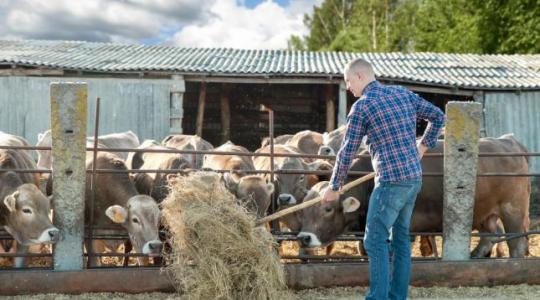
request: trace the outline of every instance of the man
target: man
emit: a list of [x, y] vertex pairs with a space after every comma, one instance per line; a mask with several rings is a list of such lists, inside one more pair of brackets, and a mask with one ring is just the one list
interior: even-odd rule
[[[354, 103], [348, 116], [346, 134], [338, 153], [329, 188], [323, 193], [323, 201], [328, 202], [338, 200], [339, 190], [346, 178], [347, 172], [362, 140], [363, 136], [367, 135], [367, 143], [376, 175], [375, 180], [375, 187], [370, 197], [364, 241], [364, 245], [369, 257], [370, 287], [366, 299], [406, 299], [410, 274], [410, 254], [409, 225], [416, 197], [421, 187], [421, 179], [422, 173], [420, 160], [426, 150], [435, 146], [438, 137], [445, 120], [444, 113], [438, 108], [407, 89], [396, 86], [386, 86], [376, 81], [372, 67], [368, 62], [362, 59], [355, 59], [348, 64], [344, 71], [344, 77], [347, 87], [358, 100]], [[416, 118], [426, 119], [429, 123], [422, 138], [416, 141]], [[392, 274], [389, 274], [389, 247], [392, 253]]]

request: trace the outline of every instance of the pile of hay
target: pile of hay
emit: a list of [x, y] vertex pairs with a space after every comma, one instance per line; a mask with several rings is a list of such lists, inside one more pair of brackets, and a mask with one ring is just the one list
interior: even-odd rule
[[245, 207], [240, 206], [234, 197], [223, 185], [218, 174], [207, 172], [197, 172], [185, 177], [181, 177], [174, 183], [170, 194], [162, 204], [164, 222], [171, 235], [170, 241], [172, 252], [169, 258], [171, 262], [169, 269], [174, 277], [178, 289], [190, 299], [281, 299], [286, 288], [283, 268], [276, 251], [277, 246], [270, 233], [262, 227], [255, 228], [255, 216], [248, 213]]

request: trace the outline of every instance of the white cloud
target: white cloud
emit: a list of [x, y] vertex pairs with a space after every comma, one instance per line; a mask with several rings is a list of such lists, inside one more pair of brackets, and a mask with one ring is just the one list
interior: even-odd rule
[[14, 37], [36, 39], [58, 39], [115, 42], [115, 41], [136, 43], [143, 39], [156, 38], [164, 31], [183, 26], [197, 20], [202, 20], [206, 17], [204, 8], [215, 0], [160, 0], [156, 1], [144, 0], [94, 0], [90, 1], [58, 0], [1, 0], [0, 5], [0, 38]]
[[40, 39], [138, 43], [145, 42], [173, 44], [188, 47], [278, 48], [285, 48], [291, 34], [302, 35], [308, 32], [303, 23], [303, 14], [312, 12], [313, 5], [320, 4], [323, 0], [290, 0], [286, 8], [269, 0], [265, 0], [253, 8], [245, 8], [242, 1], [228, 0], [49, 0], [0, 0], [0, 39]]
[[298, 35], [303, 35], [308, 32], [303, 23], [303, 15], [312, 11], [313, 5], [319, 4], [321, 0], [314, 1], [302, 0], [291, 0], [288, 7], [283, 7], [272, 1], [264, 1], [252, 9], [239, 5], [233, 0], [217, 0], [210, 9], [211, 17], [198, 24], [189, 25], [184, 27], [171, 38], [170, 43], [181, 46], [246, 48], [264, 48], [268, 49], [285, 48], [289, 37], [293, 34]]

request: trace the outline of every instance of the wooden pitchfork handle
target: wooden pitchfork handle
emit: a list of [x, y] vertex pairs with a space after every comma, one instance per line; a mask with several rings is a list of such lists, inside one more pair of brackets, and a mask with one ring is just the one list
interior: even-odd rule
[[[268, 216], [262, 218], [256, 221], [256, 226], [259, 226], [271, 221], [278, 219], [284, 216], [304, 209], [314, 205], [318, 203], [322, 200], [321, 196], [316, 197], [316, 198], [303, 202], [299, 204], [279, 211]], [[376, 173], [372, 172], [372, 173], [359, 178], [345, 185], [339, 190], [339, 194], [341, 195], [348, 191], [352, 188], [358, 185], [374, 178]]]

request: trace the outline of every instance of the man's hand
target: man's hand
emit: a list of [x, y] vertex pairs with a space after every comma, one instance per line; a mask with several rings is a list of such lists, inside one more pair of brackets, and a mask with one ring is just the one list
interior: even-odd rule
[[418, 151], [420, 159], [422, 159], [422, 158], [424, 154], [427, 150], [427, 148], [420, 140], [417, 144]]
[[340, 194], [339, 193], [338, 191], [334, 191], [329, 187], [328, 187], [323, 194], [322, 198], [322, 202], [325, 203], [331, 202], [336, 200], [339, 199]]

